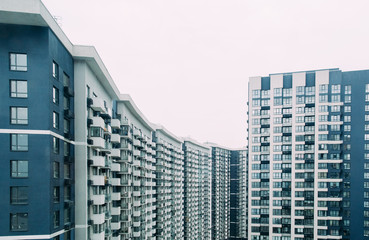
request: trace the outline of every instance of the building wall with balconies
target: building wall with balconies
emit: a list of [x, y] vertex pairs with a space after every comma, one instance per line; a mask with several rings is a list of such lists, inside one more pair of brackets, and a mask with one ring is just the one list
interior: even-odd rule
[[210, 148], [204, 145], [200, 144], [193, 140], [185, 139], [183, 147], [184, 153], [184, 196], [185, 194], [184, 203], [184, 239], [188, 240], [191, 239], [211, 239], [211, 161], [210, 157], [211, 153]]
[[154, 141], [156, 144], [156, 174], [157, 182], [156, 186], [157, 196], [157, 224], [156, 229], [157, 235], [157, 239], [183, 239], [183, 209], [184, 187], [183, 182], [184, 178], [183, 165], [183, 151], [182, 147], [183, 141], [172, 134], [162, 126], [156, 126], [156, 130], [154, 133]]

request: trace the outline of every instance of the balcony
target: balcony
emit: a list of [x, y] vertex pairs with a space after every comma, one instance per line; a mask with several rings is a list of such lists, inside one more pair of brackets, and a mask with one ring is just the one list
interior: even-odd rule
[[[119, 230], [121, 227], [121, 222], [111, 222], [111, 226], [112, 230]], [[114, 239], [114, 238], [115, 237], [111, 238]]]
[[111, 137], [111, 142], [114, 143], [120, 143], [120, 135], [118, 134], [112, 134]]
[[121, 125], [121, 123], [119, 119], [111, 119], [111, 127], [115, 129], [119, 129]]
[[92, 185], [103, 186], [105, 185], [105, 176], [101, 175], [92, 175], [90, 178], [91, 181], [92, 179]]
[[101, 149], [105, 148], [105, 140], [103, 138], [99, 137], [93, 137], [89, 138], [93, 141], [92, 143], [92, 147], [95, 148]]
[[133, 227], [140, 227], [141, 226], [141, 222], [133, 222]]
[[94, 97], [92, 99], [92, 104], [89, 106], [95, 111], [97, 111], [105, 113], [105, 105], [103, 99], [98, 98]]
[[111, 157], [114, 158], [120, 158], [121, 156], [121, 150], [119, 149], [111, 149]]
[[121, 213], [121, 207], [112, 207], [111, 210], [111, 215], [120, 215]]
[[90, 198], [92, 200], [94, 205], [101, 205], [105, 204], [105, 195], [103, 194], [99, 194], [101, 195], [91, 195]]
[[102, 214], [92, 214], [91, 216], [91, 220], [92, 220], [94, 224], [101, 224], [105, 222], [105, 213], [100, 213]]
[[133, 155], [137, 157], [140, 157], [140, 150], [135, 150], [137, 149], [133, 150]]
[[112, 163], [111, 166], [111, 171], [118, 172], [120, 171], [120, 164], [118, 163]]
[[115, 201], [117, 201], [121, 199], [121, 193], [119, 192], [112, 192], [111, 197], [112, 195], [112, 200]]
[[104, 240], [105, 238], [105, 232], [103, 231], [100, 233], [92, 233], [91, 236], [91, 240]]
[[140, 180], [133, 180], [133, 186], [140, 186], [141, 184]]
[[141, 212], [139, 211], [133, 211], [133, 215], [134, 217], [138, 217], [141, 216]]
[[136, 238], [140, 237], [140, 232], [133, 232], [133, 237], [138, 237]]
[[102, 117], [97, 116], [95, 117], [90, 118], [92, 119], [92, 125], [91, 123], [90, 127], [96, 127], [105, 128], [105, 123], [104, 119], [100, 118]]
[[93, 163], [92, 164], [93, 166], [104, 167], [105, 165], [105, 157], [103, 156], [92, 156]]
[[[121, 240], [121, 236], [119, 235], [117, 236], [112, 236], [112, 240]], [[120, 224], [118, 229], [113, 229], [113, 225], [112, 224], [112, 229], [115, 230], [119, 230], [120, 228]]]
[[112, 184], [112, 186], [120, 186], [121, 185], [120, 181], [121, 183], [120, 178], [111, 178]]

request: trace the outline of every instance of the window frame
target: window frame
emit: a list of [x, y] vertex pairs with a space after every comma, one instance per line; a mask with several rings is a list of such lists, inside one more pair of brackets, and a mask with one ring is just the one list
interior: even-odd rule
[[[14, 213], [10, 213], [10, 222], [9, 220], [10, 226], [10, 231], [13, 232], [24, 232], [28, 231], [28, 213]], [[25, 217], [26, 227], [21, 229], [19, 228], [20, 223], [19, 222], [19, 218], [18, 220], [19, 215], [20, 215], [23, 214], [23, 217]], [[17, 217], [16, 221], [17, 219], [17, 224], [15, 224], [19, 227], [17, 228], [13, 228], [13, 224], [12, 217], [15, 216]]]
[[[28, 178], [29, 174], [29, 169], [28, 160], [11, 160], [10, 163], [10, 177], [13, 178]], [[28, 172], [21, 172], [19, 171], [19, 167], [20, 163], [19, 165], [20, 162], [25, 162], [27, 166], [26, 165], [27, 171]], [[14, 170], [13, 167], [13, 163], [16, 163], [16, 171], [12, 171]], [[20, 173], [24, 173], [24, 174], [26, 173], [26, 176], [20, 176], [19, 177]], [[17, 175], [16, 176], [14, 175], [13, 174], [13, 173]]]
[[[28, 57], [27, 53], [23, 53], [11, 52], [9, 54], [9, 69], [10, 71], [27, 72], [28, 70]], [[26, 65], [19, 65], [18, 63], [18, 59], [19, 55], [25, 55]], [[13, 54], [15, 58], [14, 59], [15, 62], [13, 66], [12, 62], [12, 58]]]
[[[28, 82], [27, 80], [15, 79], [10, 79], [9, 82], [9, 93], [11, 98], [28, 98]], [[26, 84], [26, 92], [19, 92], [18, 89], [18, 82], [25, 82]], [[13, 86], [13, 81], [15, 84], [15, 89], [14, 93], [12, 88]], [[23, 96], [20, 96], [21, 95]]]
[[[13, 152], [27, 152], [29, 148], [28, 134], [10, 134], [10, 150]], [[19, 142], [19, 137], [21, 136], [26, 136], [27, 145], [21, 145], [21, 147], [20, 148]], [[13, 143], [13, 136], [15, 136], [16, 144]], [[17, 148], [13, 148], [14, 145]], [[21, 148], [22, 146], [25, 148]]]
[[[10, 106], [10, 124], [13, 125], [28, 125], [28, 107], [20, 106]], [[22, 119], [21, 120], [18, 116], [20, 115], [19, 110], [21, 110], [22, 109], [26, 109], [26, 118]], [[15, 111], [15, 115], [17, 116], [13, 116], [13, 108]]]

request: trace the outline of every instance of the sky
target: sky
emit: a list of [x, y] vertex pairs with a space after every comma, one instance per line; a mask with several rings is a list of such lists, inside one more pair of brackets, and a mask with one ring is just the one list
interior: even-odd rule
[[59, 17], [62, 28], [74, 45], [94, 45], [121, 93], [130, 94], [138, 107], [151, 122], [161, 124], [177, 136], [193, 138], [201, 142], [213, 142], [227, 147], [238, 148], [247, 145], [247, 87], [249, 76], [266, 76], [272, 73], [277, 73], [332, 68], [339, 68], [345, 71], [369, 69], [369, 16], [367, 12], [369, 1], [365, 0], [312, 0], [306, 1], [294, 0], [122, 0], [42, 0], [52, 15]]

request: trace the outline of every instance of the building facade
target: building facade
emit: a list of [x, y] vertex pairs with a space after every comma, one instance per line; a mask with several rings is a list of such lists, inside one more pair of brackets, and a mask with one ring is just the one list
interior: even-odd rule
[[231, 154], [231, 150], [222, 147], [210, 145], [211, 149], [212, 172], [211, 175], [212, 180], [211, 201], [211, 223], [212, 239], [217, 240], [228, 239], [230, 235], [230, 170]]
[[[35, 237], [47, 239], [60, 235], [69, 240], [73, 234], [74, 218], [74, 142], [74, 106], [73, 102], [74, 76], [74, 60], [70, 53], [53, 31], [46, 27], [8, 24], [8, 20], [12, 18], [12, 13], [1, 13], [0, 34], [0, 70], [1, 78], [0, 85], [1, 107], [3, 111], [0, 123], [0, 134], [3, 165], [1, 169], [1, 183], [0, 188], [2, 195], [0, 202], [0, 236], [11, 236], [23, 235], [27, 238]], [[20, 13], [18, 16], [22, 19], [29, 15]], [[5, 2], [3, 6], [8, 7], [9, 2]]]
[[184, 240], [197, 239], [211, 239], [211, 158], [211, 152], [210, 148], [191, 139], [185, 139], [183, 146], [184, 154]]
[[230, 225], [229, 229], [230, 234], [229, 239], [232, 240], [247, 240], [247, 216], [248, 212], [247, 201], [247, 195], [248, 179], [247, 175], [248, 163], [248, 151], [245, 149], [241, 149], [239, 150], [231, 150], [230, 167], [230, 184], [229, 182], [230, 190]]
[[[179, 138], [160, 125], [153, 124], [144, 117], [129, 95], [121, 94], [94, 47], [73, 45], [58, 25], [40, 0], [17, 0], [17, 4], [10, 0], [3, 0], [0, 7], [0, 105], [3, 109], [0, 119], [0, 138], [3, 143], [0, 147], [3, 162], [0, 189], [3, 193], [0, 203], [0, 239], [106, 240], [143, 239], [211, 239], [211, 187], [212, 177], [211, 148], [190, 139]], [[225, 209], [229, 212], [229, 172], [224, 176], [220, 173], [230, 168], [227, 160], [219, 169], [216, 182], [225, 192], [218, 192], [217, 199], [221, 199]], [[225, 239], [229, 234], [230, 216], [226, 214], [218, 224]], [[227, 151], [227, 158], [232, 155]]]
[[338, 69], [323, 70], [278, 74], [273, 74], [266, 77], [252, 77], [249, 82], [249, 157], [249, 200], [248, 235], [251, 240], [264, 239], [291, 239], [295, 240], [310, 239], [365, 239], [369, 237], [369, 210], [369, 182], [369, 153], [369, 133], [369, 70], [344, 72]]

